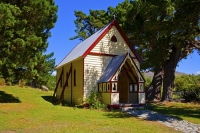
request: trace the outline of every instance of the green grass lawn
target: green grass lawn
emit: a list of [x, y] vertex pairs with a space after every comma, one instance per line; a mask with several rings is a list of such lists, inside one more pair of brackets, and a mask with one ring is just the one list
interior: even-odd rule
[[98, 132], [105, 132], [134, 133], [154, 133], [177, 132], [173, 129], [167, 127], [157, 122], [151, 121], [141, 120], [126, 114], [119, 111], [112, 111], [108, 112], [97, 110], [83, 109], [51, 104], [50, 100], [53, 92], [48, 92], [40, 91], [36, 89], [26, 87], [22, 88], [16, 86], [4, 87], [0, 86], [0, 132], [25, 132], [29, 133], [44, 132], [46, 133], [51, 132], [55, 133], [60, 132], [62, 133], [67, 132], [71, 133]]
[[185, 120], [189, 121], [193, 123], [200, 124], [200, 104], [198, 103], [189, 103], [173, 102], [167, 102], [161, 103], [157, 102], [159, 103], [152, 103], [147, 106], [150, 109], [154, 111], [159, 112], [161, 113], [175, 116]]

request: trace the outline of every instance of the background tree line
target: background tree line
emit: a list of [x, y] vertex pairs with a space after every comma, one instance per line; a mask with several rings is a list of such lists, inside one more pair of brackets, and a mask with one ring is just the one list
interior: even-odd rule
[[[189, 74], [183, 74], [179, 75], [176, 75], [175, 79], [174, 84], [173, 98], [174, 98], [179, 101], [182, 99], [183, 100], [186, 102], [200, 102], [200, 73], [199, 75]], [[151, 85], [152, 77], [148, 76], [144, 74], [146, 82], [145, 83], [146, 88], [147, 88]]]
[[177, 77], [176, 76], [175, 83], [175, 91], [178, 92], [179, 96], [184, 99], [185, 99], [186, 102], [200, 102], [200, 74], [198, 75], [184, 75]]
[[20, 80], [24, 82], [31, 83], [38, 87], [42, 84], [46, 84], [51, 77], [51, 73], [54, 71], [55, 65], [55, 60], [53, 57], [54, 53], [45, 54], [48, 44], [47, 40], [51, 35], [50, 31], [54, 26], [57, 19], [57, 7], [54, 2], [54, 0], [0, 0], [0, 62], [0, 78], [3, 78], [8, 85], [14, 84], [19, 82]]
[[[150, 0], [146, 1], [142, 0], [124, 0], [124, 2], [120, 3], [115, 7], [110, 7], [106, 10], [90, 10], [88, 15], [80, 11], [75, 11], [76, 20], [74, 22], [76, 26], [75, 32], [78, 33], [70, 39], [78, 39], [82, 41], [113, 20], [115, 14], [116, 19], [131, 42], [133, 46], [143, 58], [143, 63], [141, 67], [145, 71], [153, 71], [154, 75], [150, 85], [148, 89], [148, 100], [152, 100], [171, 101], [173, 100], [172, 96], [174, 87], [175, 73], [178, 62], [188, 57], [187, 56], [195, 50], [200, 50], [200, 43], [199, 39], [200, 27], [200, 0]], [[162, 95], [161, 92], [161, 87], [162, 89]]]

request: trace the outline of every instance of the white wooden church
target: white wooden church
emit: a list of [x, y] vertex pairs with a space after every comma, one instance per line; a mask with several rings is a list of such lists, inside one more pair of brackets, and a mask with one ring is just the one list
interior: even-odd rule
[[90, 95], [91, 90], [94, 90], [100, 92], [102, 96], [103, 102], [113, 108], [123, 106], [128, 106], [141, 105], [145, 104], [145, 94], [144, 85], [145, 81], [140, 71], [141, 58], [135, 51], [133, 46], [128, 39], [120, 27], [116, 20], [114, 20], [103, 28], [98, 31], [94, 34], [76, 46], [74, 48], [58, 65], [56, 68], [57, 72], [57, 82], [55, 90], [54, 89], [53, 99], [56, 98], [58, 102], [65, 101], [74, 104], [78, 104], [80, 100], [84, 101], [84, 99]]

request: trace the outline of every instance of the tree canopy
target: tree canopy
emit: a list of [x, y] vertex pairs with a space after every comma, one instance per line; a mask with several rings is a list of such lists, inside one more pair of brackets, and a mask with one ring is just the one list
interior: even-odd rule
[[[24, 77], [19, 78], [30, 78], [34, 79], [36, 75], [42, 74], [39, 72], [46, 70], [47, 74], [55, 64], [54, 58], [50, 62], [49, 58], [52, 58], [53, 54], [45, 55], [44, 54], [48, 45], [47, 39], [51, 36], [50, 30], [54, 27], [54, 23], [57, 21], [57, 16], [56, 12], [58, 7], [55, 5], [54, 0], [24, 0], [26, 1], [20, 0], [21, 1], [15, 0], [1, 0], [0, 7], [0, 20], [1, 18], [0, 27], [0, 50], [1, 48], [0, 57], [0, 76], [4, 77], [7, 82], [14, 82], [16, 79], [16, 72], [24, 73]], [[49, 68], [47, 69], [41, 70], [41, 65]]]
[[[111, 16], [115, 15], [118, 22], [135, 48], [142, 56], [144, 60], [142, 67], [144, 70], [147, 69], [151, 70], [156, 71], [152, 82], [154, 90], [156, 87], [160, 88], [163, 80], [163, 91], [162, 100], [165, 101], [165, 100], [170, 101], [172, 100], [172, 91], [173, 93], [176, 66], [181, 59], [185, 58], [196, 49], [200, 50], [200, 44], [198, 36], [199, 36], [200, 30], [199, 17], [200, 19], [200, 0], [181, 0], [169, 1], [163, 0], [157, 1], [153, 0], [145, 1], [141, 0], [133, 1], [124, 0], [124, 2], [120, 3], [115, 7], [108, 7], [107, 11], [103, 11], [93, 10], [97, 13], [95, 15], [91, 9], [89, 15], [87, 15], [80, 11], [75, 11], [77, 19], [75, 20], [77, 36], [73, 38], [83, 40], [92, 34], [104, 24], [103, 17], [107, 20], [111, 21], [113, 17]], [[89, 30], [85, 27], [92, 27]], [[94, 19], [99, 18], [101, 19]], [[83, 24], [82, 19], [84, 22]]]

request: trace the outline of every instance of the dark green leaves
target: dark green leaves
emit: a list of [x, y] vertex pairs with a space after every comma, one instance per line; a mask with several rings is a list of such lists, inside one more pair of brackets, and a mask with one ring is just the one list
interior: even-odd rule
[[[13, 82], [14, 79], [19, 80], [18, 78], [32, 79], [40, 72], [38, 67], [36, 67], [39, 63], [43, 63], [46, 58], [44, 54], [48, 46], [47, 39], [51, 36], [50, 29], [54, 28], [54, 24], [57, 19], [56, 11], [57, 13], [57, 7], [54, 2], [55, 1], [49, 0], [37, 0], [31, 1], [33, 0], [20, 1], [14, 0], [10, 1], [6, 0], [2, 0], [0, 4], [0, 50], [1, 48], [0, 57], [0, 74], [8, 81]], [[24, 76], [17, 77], [15, 72], [20, 70], [24, 70], [19, 72], [27, 74], [20, 74]], [[43, 73], [49, 73], [50, 69], [44, 69]], [[40, 62], [42, 57], [43, 62]], [[53, 63], [55, 63], [54, 60], [53, 58]], [[46, 64], [48, 68], [48, 63]]]

